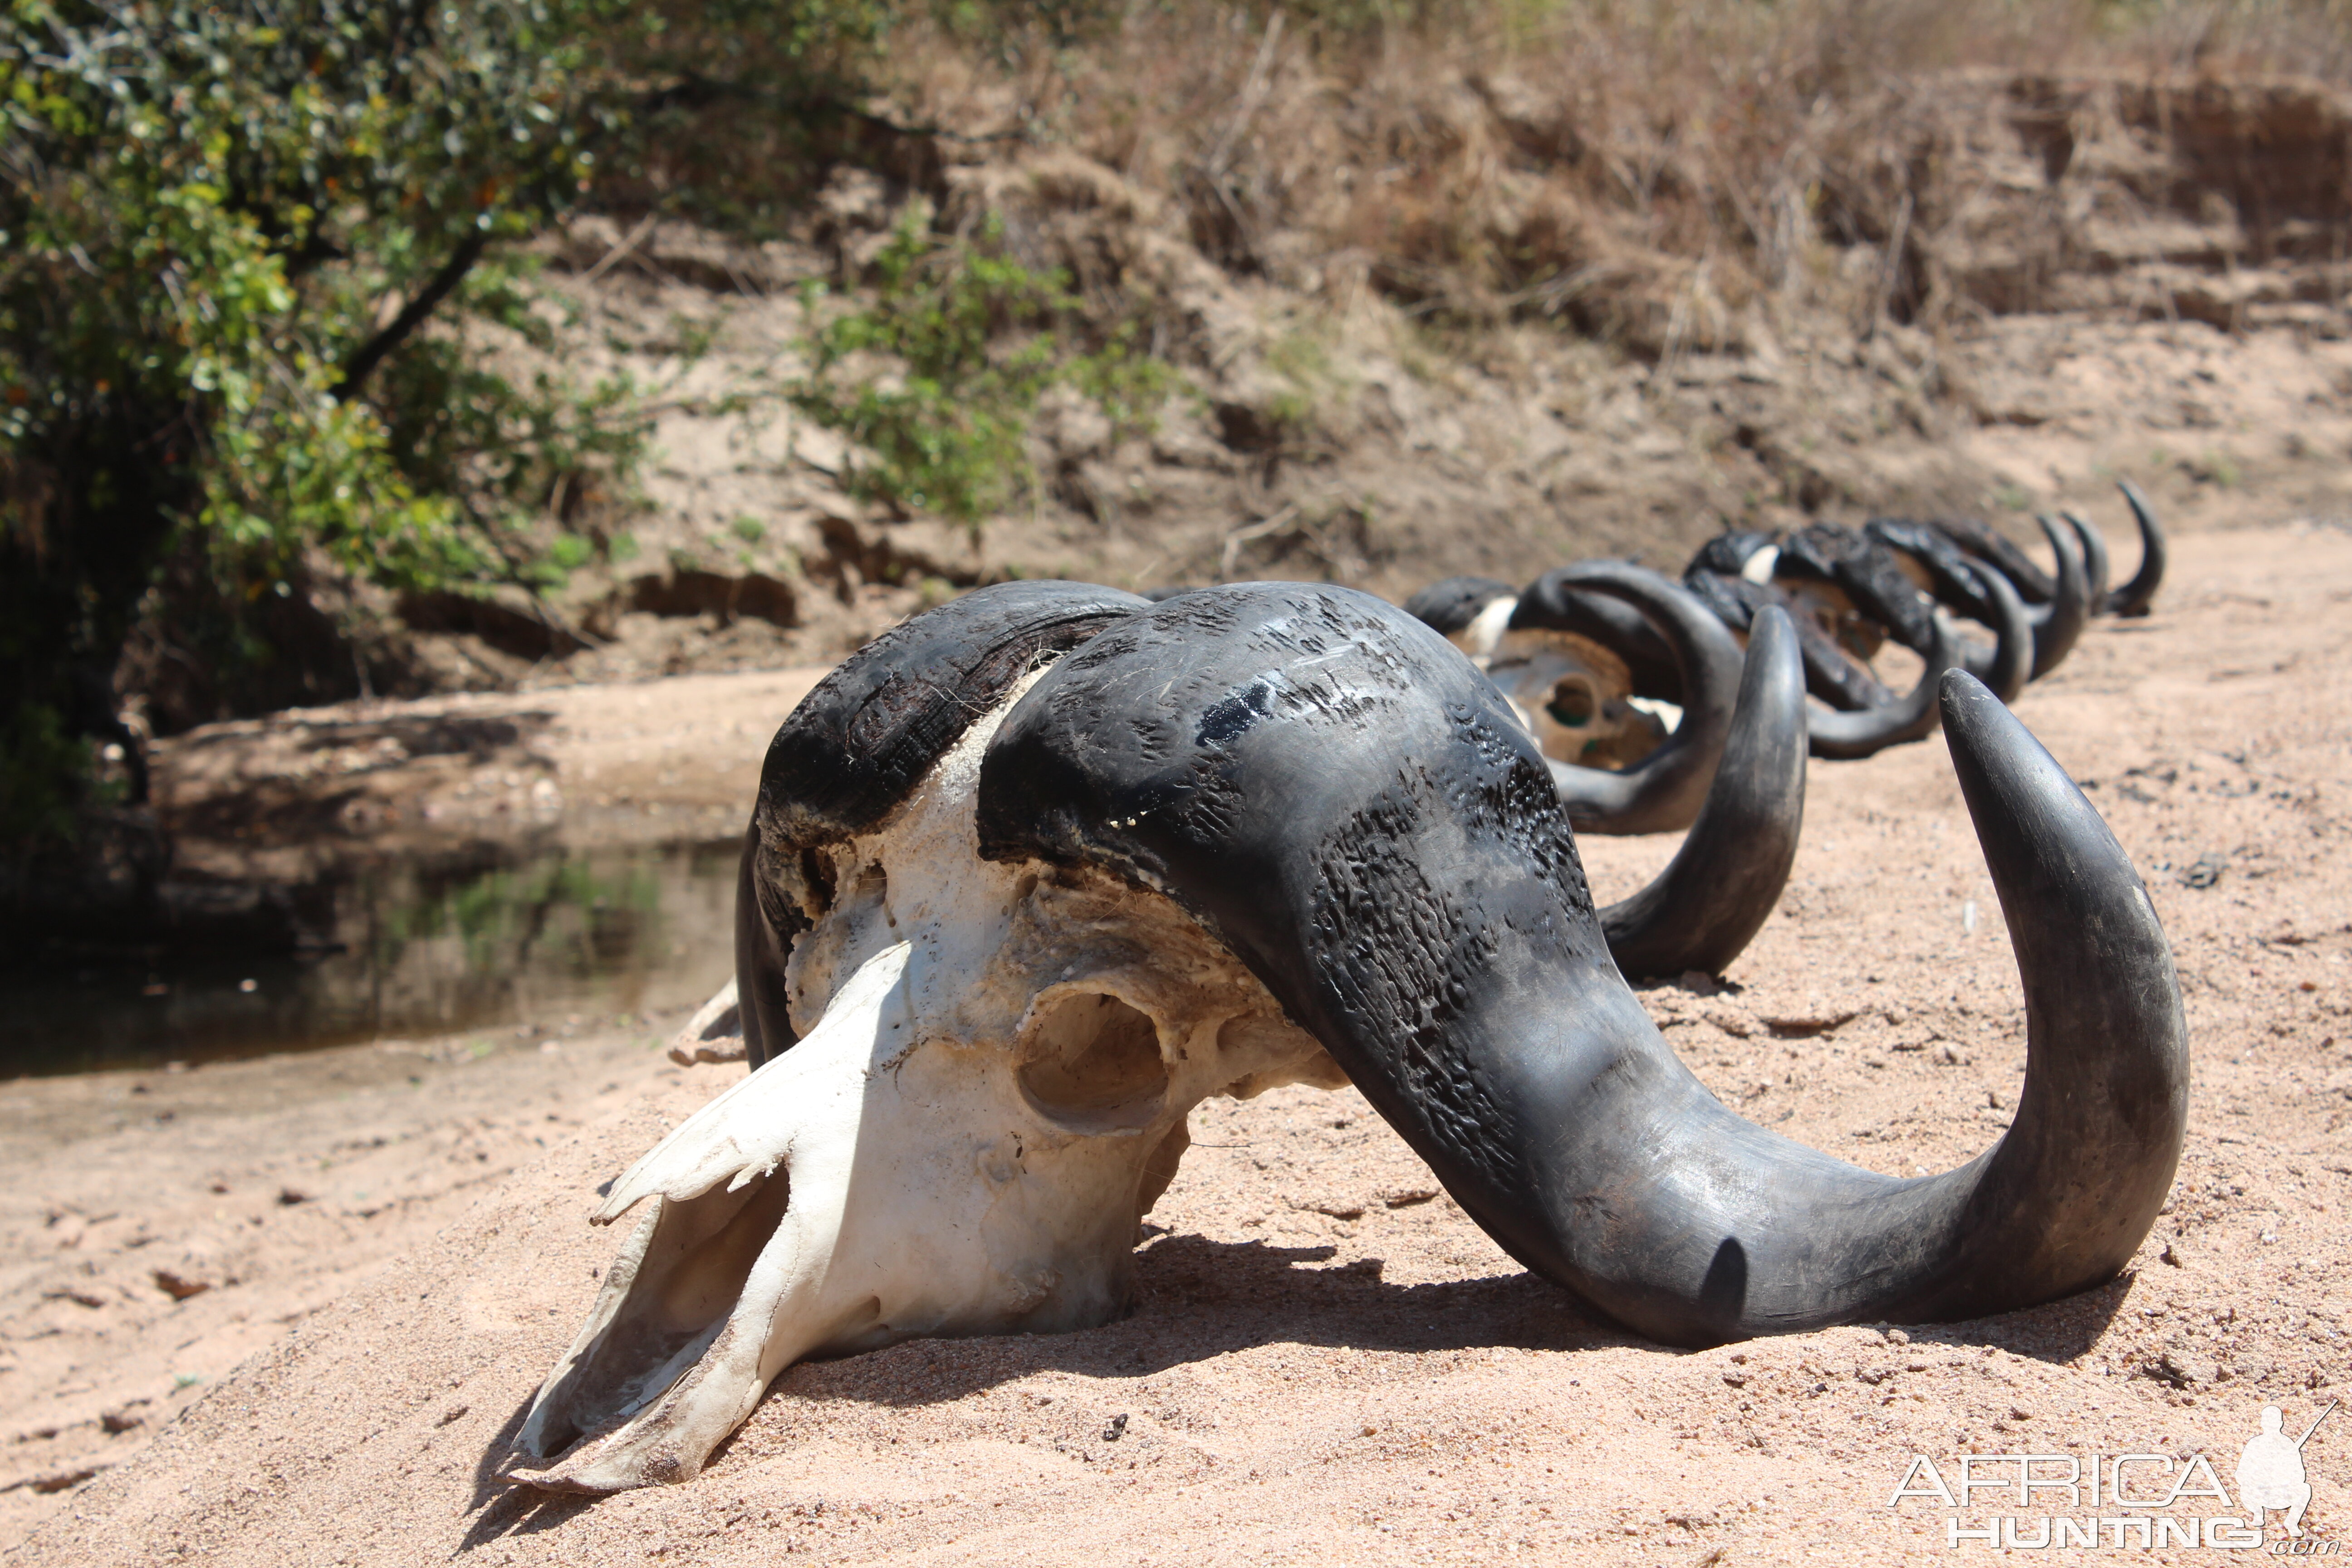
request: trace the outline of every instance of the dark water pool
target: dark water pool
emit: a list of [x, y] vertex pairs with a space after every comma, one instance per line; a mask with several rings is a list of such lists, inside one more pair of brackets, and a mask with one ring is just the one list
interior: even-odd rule
[[0, 969], [0, 1077], [223, 1059], [391, 1037], [413, 1037], [582, 1015], [590, 1017], [691, 1006], [707, 998], [732, 973], [732, 899], [740, 839], [618, 850], [552, 852], [500, 865], [367, 866], [304, 894], [324, 911], [308, 951], [266, 957], [56, 957]]

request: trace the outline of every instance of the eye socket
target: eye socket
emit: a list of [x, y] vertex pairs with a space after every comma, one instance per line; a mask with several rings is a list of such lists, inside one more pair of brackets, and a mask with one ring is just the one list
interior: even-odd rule
[[1599, 706], [1595, 693], [1590, 684], [1580, 677], [1563, 677], [1556, 682], [1545, 705], [1545, 711], [1558, 723], [1570, 728], [1580, 728], [1591, 722]]
[[1039, 1003], [1022, 1048], [1026, 1059], [1016, 1075], [1035, 1107], [1066, 1124], [1097, 1131], [1141, 1125], [1156, 1117], [1170, 1079], [1152, 1018], [1110, 994], [1072, 991]]

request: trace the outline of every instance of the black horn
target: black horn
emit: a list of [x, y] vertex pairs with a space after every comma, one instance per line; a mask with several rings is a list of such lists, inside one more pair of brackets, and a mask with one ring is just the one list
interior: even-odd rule
[[1600, 921], [1610, 952], [1622, 973], [1634, 976], [1724, 972], [1767, 921], [1786, 884], [1801, 837], [1808, 745], [1804, 677], [1794, 626], [1785, 611], [1770, 605], [1754, 616], [1731, 731], [1705, 805], [1670, 864], [1641, 891], [1600, 910]]
[[2034, 624], [2034, 653], [2031, 679], [2039, 679], [2058, 667], [2079, 639], [2091, 614], [2092, 601], [2080, 545], [2069, 528], [2063, 528], [2046, 514], [2036, 519], [2050, 544], [2056, 562], [2055, 586], [2050, 603], [2028, 612]]
[[[1917, 592], [1901, 569], [1900, 558], [1874, 528], [1872, 533], [1818, 525], [1790, 536], [1769, 559], [1769, 580], [1759, 582], [1745, 574], [1761, 565], [1752, 535], [1726, 535], [1709, 542], [1686, 570], [1684, 585], [1732, 630], [1745, 632], [1762, 606], [1779, 604], [1792, 615], [1808, 690], [1825, 705], [1810, 710], [1811, 755], [1838, 761], [1865, 758], [1890, 746], [1924, 738], [1937, 727], [1936, 682], [1946, 669], [1962, 665], [1969, 647], [1932, 600]], [[1921, 677], [1907, 694], [1893, 693], [1791, 595], [1790, 579], [1826, 582], [1885, 631], [1920, 654], [1924, 666]], [[1720, 569], [1734, 559], [1743, 563], [1739, 575]]]
[[2102, 615], [2108, 596], [2108, 584], [2111, 563], [2104, 533], [2084, 518], [2072, 510], [2061, 510], [2060, 516], [2074, 531], [2083, 556], [2089, 615]]
[[2056, 594], [2056, 584], [2018, 545], [1998, 531], [1978, 520], [1948, 518], [1934, 524], [1968, 553], [1989, 562], [2009, 577], [2021, 598], [2030, 606], [2049, 605]]
[[1990, 687], [2005, 702], [2013, 701], [2031, 676], [2035, 628], [2030, 613], [2009, 578], [1988, 561], [1972, 559], [1937, 525], [1883, 518], [1868, 523], [1869, 534], [1909, 564], [1936, 600], [1971, 617], [1993, 632], [1995, 641], [1990, 648], [1973, 643], [1964, 646], [1962, 668]]
[[1116, 623], [1048, 670], [1007, 716], [982, 760], [977, 828], [983, 856], [1097, 865], [1171, 896], [1260, 978], [1295, 1022], [1314, 1034], [1480, 1226], [1523, 1263], [1636, 1331], [1684, 1345], [1845, 1322], [1964, 1318], [2037, 1304], [2111, 1279], [2146, 1236], [2166, 1197], [2182, 1145], [2188, 1068], [2184, 1024], [2169, 949], [2130, 861], [2065, 773], [1998, 700], [1962, 672], [1944, 677], [1943, 699], [1954, 762], [2011, 929], [2026, 996], [2027, 1071], [2013, 1125], [1990, 1150], [1959, 1169], [1912, 1180], [1851, 1166], [1740, 1120], [1683, 1068], [1611, 963], [1568, 825], [1539, 754], [1490, 686], [1433, 632], [1376, 599], [1346, 589], [1259, 584], [1191, 595]]
[[2108, 593], [2103, 607], [2105, 613], [2127, 618], [2147, 616], [2154, 597], [2161, 584], [2167, 563], [2167, 537], [2147, 499], [2132, 482], [2126, 480], [2117, 482], [2136, 520], [2142, 545], [2141, 563], [2130, 582]]
[[1597, 561], [1573, 564], [1548, 573], [1522, 596], [1514, 626], [1549, 624], [1529, 615], [1531, 607], [1560, 603], [1581, 591], [1612, 596], [1638, 612], [1672, 653], [1678, 669], [1683, 717], [1667, 742], [1637, 763], [1615, 772], [1553, 761], [1549, 764], [1560, 799], [1579, 829], [1609, 835], [1682, 830], [1698, 817], [1727, 740], [1740, 679], [1740, 648], [1722, 622], [1673, 581], [1653, 572], [1621, 562]]
[[2034, 638], [2030, 614], [2009, 579], [1987, 563], [1969, 566], [1978, 580], [1979, 590], [1990, 607], [1988, 624], [1996, 639], [1989, 652], [1978, 645], [1969, 650], [1965, 668], [2005, 703], [2013, 701], [2032, 677]]
[[1447, 578], [1421, 590], [1404, 603], [1405, 611], [1439, 632], [1472, 657], [1490, 655], [1518, 604], [1518, 590], [1496, 579], [1465, 575]]
[[1923, 739], [1936, 730], [1938, 721], [1937, 683], [1946, 671], [1959, 667], [1965, 655], [1961, 640], [1945, 612], [1933, 614], [1928, 646], [1922, 652], [1924, 669], [1911, 691], [1885, 704], [1847, 712], [1813, 708], [1809, 721], [1811, 754], [1829, 760], [1853, 760], [1869, 757], [1890, 746]]

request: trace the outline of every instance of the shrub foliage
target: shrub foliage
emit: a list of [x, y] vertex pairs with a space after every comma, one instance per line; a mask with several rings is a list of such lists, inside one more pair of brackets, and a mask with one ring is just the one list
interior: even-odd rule
[[[486, 342], [554, 347], [548, 300], [516, 246], [588, 198], [672, 186], [678, 173], [662, 141], [719, 104], [786, 123], [838, 112], [888, 13], [871, 0], [0, 0], [0, 847], [58, 827], [87, 791], [87, 740], [121, 734], [109, 682], [130, 627], [163, 561], [197, 557], [212, 588], [187, 640], [213, 656], [271, 657], [244, 609], [319, 566], [395, 588], [551, 583], [585, 553], [561, 528], [583, 489], [625, 478], [643, 439], [633, 388], [511, 369], [532, 356], [485, 352]], [[757, 203], [709, 181], [673, 203], [698, 216], [757, 216]]]
[[[478, 579], [513, 570], [499, 531], [551, 468], [613, 447], [572, 388], [511, 382], [463, 361], [461, 339], [419, 331], [438, 311], [536, 328], [509, 265], [483, 265], [493, 244], [534, 231], [575, 198], [589, 175], [593, 115], [583, 115], [569, 18], [538, 0], [439, 6], [349, 0], [8, 1], [0, 37], [0, 723], [28, 732], [106, 730], [107, 679], [138, 604], [176, 532], [199, 534], [230, 603], [293, 572], [312, 550], [341, 568], [399, 586]], [[19, 765], [0, 783], [0, 837], [52, 820], [68, 780]]]
[[[843, 479], [850, 493], [901, 510], [935, 512], [974, 528], [1034, 483], [1024, 441], [1039, 400], [1051, 387], [1065, 385], [1097, 405], [1118, 433], [1145, 430], [1171, 386], [1170, 367], [1137, 348], [1135, 321], [1093, 331], [1065, 272], [1030, 268], [1005, 249], [1001, 224], [992, 221], [976, 239], [937, 237], [912, 207], [876, 258], [877, 296], [871, 305], [826, 319], [813, 333], [814, 364], [788, 393], [793, 405], [818, 425], [841, 432], [857, 446]], [[813, 283], [803, 297], [814, 314], [824, 291]]]

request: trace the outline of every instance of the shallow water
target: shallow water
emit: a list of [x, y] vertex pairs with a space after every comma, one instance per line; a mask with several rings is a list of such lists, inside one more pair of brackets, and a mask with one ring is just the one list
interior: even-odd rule
[[732, 973], [732, 910], [740, 839], [598, 853], [554, 852], [500, 865], [388, 865], [357, 868], [335, 882], [301, 890], [319, 939], [304, 952], [263, 957], [53, 958], [37, 966], [0, 969], [0, 1076], [216, 1060], [365, 1041], [691, 1006], [709, 997]]

